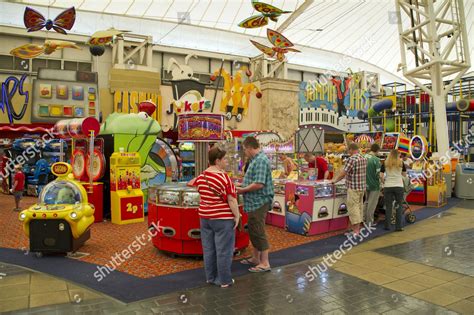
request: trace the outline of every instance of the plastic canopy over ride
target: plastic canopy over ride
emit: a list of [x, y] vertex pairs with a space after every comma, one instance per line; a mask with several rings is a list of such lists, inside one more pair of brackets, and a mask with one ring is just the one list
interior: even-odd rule
[[[22, 26], [22, 5], [47, 6], [48, 15], [53, 17], [65, 8], [75, 5], [77, 13], [77, 21], [71, 33], [90, 35], [97, 30], [113, 27], [117, 29], [126, 29], [138, 34], [152, 35], [155, 43], [161, 45], [187, 48], [248, 57], [258, 56], [259, 52], [248, 40], [266, 36], [267, 27], [277, 30], [288, 19], [292, 18], [292, 13], [280, 15], [277, 22], [270, 21], [267, 26], [253, 29], [242, 28], [238, 26], [239, 22], [257, 13], [254, 9], [250, 0], [232, 0], [228, 1], [214, 0], [132, 0], [110, 1], [82, 0], [61, 1], [41, 0], [25, 1], [14, 3], [0, 3], [0, 11], [5, 13], [0, 18], [0, 24]], [[394, 0], [341, 1], [324, 1], [316, 0], [285, 29], [284, 33], [303, 53], [288, 53], [288, 62], [292, 64], [345, 71], [348, 66], [355, 70], [362, 69], [381, 73], [382, 83], [384, 79], [394, 81], [400, 56]], [[305, 0], [262, 0], [264, 2], [288, 11], [294, 11], [303, 4]], [[465, 1], [466, 25], [474, 25], [474, 1]], [[338, 65], [347, 55], [353, 59], [348, 64]], [[469, 28], [468, 36], [474, 43], [474, 28]], [[397, 79], [401, 78], [400, 71]]]

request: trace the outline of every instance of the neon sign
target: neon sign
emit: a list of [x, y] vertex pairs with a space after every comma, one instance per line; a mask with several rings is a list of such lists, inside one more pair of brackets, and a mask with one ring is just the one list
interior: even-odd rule
[[[19, 81], [18, 78], [12, 76], [7, 78], [1, 85], [0, 102], [0, 108], [4, 114], [6, 109], [10, 125], [16, 120], [21, 120], [24, 116], [27, 109], [28, 102], [29, 98], [29, 92], [24, 90], [23, 84], [27, 76], [24, 73]], [[25, 100], [21, 109], [19, 113], [16, 112], [12, 104], [12, 100], [17, 90], [19, 94], [25, 97]], [[10, 90], [10, 86], [13, 81], [13, 87]]]

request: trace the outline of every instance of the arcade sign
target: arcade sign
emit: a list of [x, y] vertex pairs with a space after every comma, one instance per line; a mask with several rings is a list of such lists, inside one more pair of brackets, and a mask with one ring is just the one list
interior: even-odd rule
[[54, 163], [51, 168], [51, 171], [55, 176], [60, 177], [66, 177], [70, 172], [71, 174], [72, 169], [71, 165], [67, 163], [63, 162], [56, 162], [58, 163]]
[[428, 143], [425, 137], [420, 135], [416, 135], [411, 138], [409, 145], [409, 150], [410, 154], [414, 161], [415, 160], [419, 160], [423, 159], [426, 155], [428, 150]]

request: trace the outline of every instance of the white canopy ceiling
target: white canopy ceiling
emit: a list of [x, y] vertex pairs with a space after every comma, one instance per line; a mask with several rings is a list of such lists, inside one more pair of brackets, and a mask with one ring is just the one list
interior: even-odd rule
[[[125, 27], [141, 34], [150, 33], [158, 44], [181, 47], [189, 47], [190, 36], [183, 36], [183, 31], [193, 29], [195, 41], [205, 41], [206, 34], [212, 35], [212, 29], [227, 32], [227, 47], [214, 50], [237, 55], [253, 56], [259, 53], [248, 41], [242, 39], [250, 37], [265, 36], [267, 27], [255, 29], [244, 29], [237, 25], [241, 20], [258, 13], [253, 8], [250, 0], [69, 0], [34, 0], [32, 1], [13, 1], [19, 3], [46, 6], [52, 8], [63, 8], [74, 6], [79, 11], [78, 22], [81, 18], [81, 10], [85, 14], [89, 12], [99, 13], [101, 18], [113, 23], [116, 28]], [[303, 53], [288, 53], [289, 62], [306, 65], [316, 66], [311, 58], [319, 58], [313, 54], [303, 57], [305, 50], [304, 46], [326, 51], [330, 51], [353, 57], [374, 65], [381, 70], [396, 74], [400, 56], [398, 33], [395, 15], [395, 0], [315, 0], [284, 32], [285, 36], [293, 42]], [[474, 54], [474, 0], [464, 0], [467, 30], [470, 44], [471, 58]], [[263, 0], [261, 1], [289, 11], [295, 11], [305, 0]], [[277, 23], [270, 21], [268, 26], [275, 30], [292, 14], [285, 14], [280, 17]], [[133, 25], [128, 18], [126, 23], [118, 23], [119, 17], [130, 17], [139, 26]], [[334, 65], [324, 65], [319, 62], [317, 66], [334, 69]], [[151, 28], [153, 20], [158, 30]], [[358, 66], [348, 65], [356, 71]], [[264, 44], [266, 39], [256, 39]], [[213, 50], [212, 43], [207, 48]]]

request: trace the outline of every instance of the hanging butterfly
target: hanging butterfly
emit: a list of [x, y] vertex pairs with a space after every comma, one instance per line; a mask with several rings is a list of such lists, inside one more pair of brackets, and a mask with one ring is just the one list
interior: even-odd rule
[[88, 44], [92, 46], [101, 45], [105, 45], [112, 41], [113, 37], [131, 31], [119, 30], [118, 30], [114, 28], [109, 28], [111, 29], [100, 31], [96, 31], [91, 37], [88, 42]]
[[70, 30], [73, 26], [75, 21], [76, 15], [75, 8], [73, 7], [65, 10], [57, 16], [54, 20], [46, 19], [42, 14], [35, 10], [26, 6], [24, 14], [24, 24], [28, 31], [29, 32], [38, 31], [45, 27], [47, 31], [53, 29], [58, 33], [67, 34], [65, 30]]
[[275, 46], [273, 47], [269, 47], [261, 44], [255, 41], [251, 40], [250, 41], [253, 45], [265, 54], [271, 58], [275, 58], [281, 62], [285, 61], [285, 54], [289, 52], [301, 52], [296, 49], [290, 47], [294, 46], [288, 39], [281, 34], [271, 29], [267, 29], [267, 37], [270, 42]]
[[293, 11], [284, 11], [278, 8], [268, 4], [262, 2], [256, 1], [252, 1], [252, 4], [255, 10], [261, 13], [257, 15], [252, 16], [240, 22], [238, 26], [245, 28], [256, 28], [261, 27], [268, 24], [268, 19], [273, 20], [271, 21], [277, 22], [280, 15], [290, 13]]
[[16, 48], [10, 51], [11, 55], [18, 57], [22, 59], [29, 59], [37, 57], [43, 53], [48, 55], [54, 52], [59, 49], [69, 48], [82, 49], [73, 42], [57, 40], [46, 40], [44, 45], [31, 44], [26, 44]]

